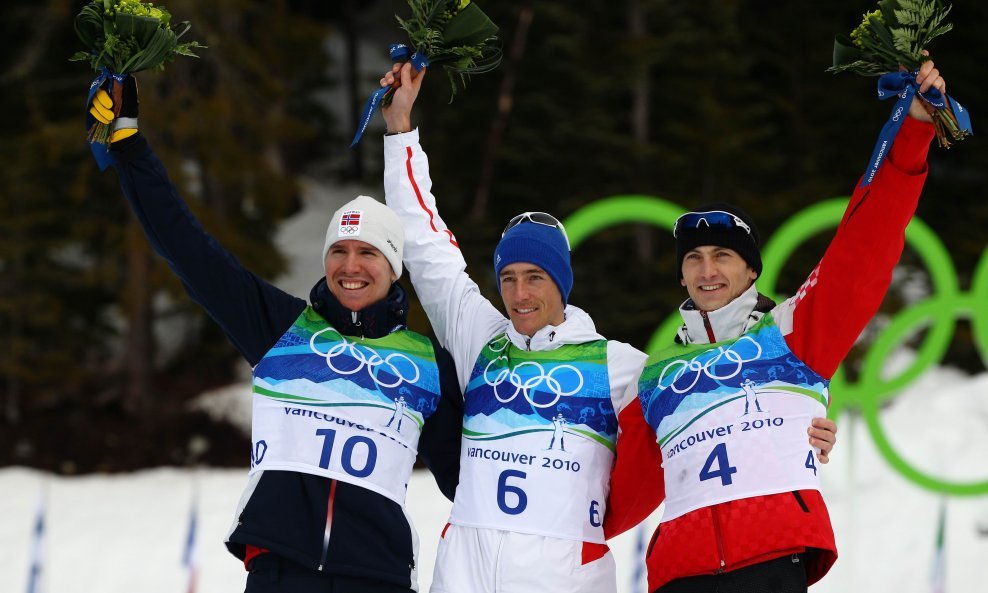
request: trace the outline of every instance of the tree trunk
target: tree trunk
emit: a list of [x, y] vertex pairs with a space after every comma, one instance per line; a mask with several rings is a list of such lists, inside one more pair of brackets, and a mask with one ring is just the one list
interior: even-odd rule
[[[347, 100], [348, 110], [351, 116], [349, 128], [353, 132], [357, 129], [362, 109], [361, 100], [359, 93], [359, 79], [358, 69], [359, 59], [359, 37], [354, 0], [345, 0], [341, 3], [343, 23], [343, 28], [346, 37], [345, 70], [345, 92]], [[349, 174], [352, 179], [362, 179], [364, 171], [361, 145], [357, 144], [349, 149], [350, 161], [350, 169]]]
[[532, 4], [526, 4], [520, 8], [518, 22], [509, 56], [504, 68], [505, 73], [501, 83], [498, 101], [498, 112], [491, 125], [489, 133], [474, 202], [471, 212], [471, 219], [477, 221], [484, 218], [490, 194], [495, 169], [496, 157], [513, 105], [513, 91], [515, 83], [517, 66], [524, 54], [527, 36], [534, 14]]
[[[650, 99], [649, 68], [639, 71], [633, 84], [631, 116], [631, 128], [638, 155], [635, 165], [635, 176], [637, 181], [643, 184], [649, 175], [650, 165], [642, 155], [647, 154], [646, 148], [649, 143], [650, 109]], [[636, 41], [646, 37], [645, 12], [641, 5], [641, 0], [628, 0], [628, 21], [629, 37]], [[654, 248], [653, 234], [650, 228], [639, 224], [635, 232], [636, 250], [640, 261], [647, 262], [653, 258]], [[648, 267], [641, 268], [647, 271]]]
[[129, 414], [140, 414], [146, 412], [151, 406], [150, 389], [153, 351], [151, 267], [153, 263], [148, 245], [142, 230], [136, 220], [132, 220], [128, 223], [127, 234], [128, 252], [127, 261], [128, 273], [126, 301], [126, 312], [128, 324], [126, 363], [126, 380], [123, 406]]

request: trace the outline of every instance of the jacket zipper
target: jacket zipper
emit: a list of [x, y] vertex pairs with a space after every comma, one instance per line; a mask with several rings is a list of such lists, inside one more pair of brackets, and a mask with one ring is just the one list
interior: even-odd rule
[[718, 507], [715, 505], [711, 507], [714, 532], [716, 542], [720, 565], [716, 572], [718, 574], [724, 572], [726, 565], [723, 543], [721, 533]]
[[327, 511], [326, 522], [324, 532], [324, 539], [320, 563], [317, 569], [320, 572], [324, 570], [326, 564], [332, 527], [333, 511], [335, 497], [335, 493], [338, 481], [332, 478], [330, 489], [327, 500]]
[[704, 323], [704, 327], [706, 331], [708, 339], [711, 344], [715, 343], [717, 341], [715, 336], [711, 325], [706, 311], [701, 310], [700, 313]]

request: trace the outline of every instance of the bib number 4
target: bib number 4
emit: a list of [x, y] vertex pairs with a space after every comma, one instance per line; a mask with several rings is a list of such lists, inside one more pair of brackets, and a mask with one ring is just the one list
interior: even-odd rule
[[720, 443], [714, 447], [704, 464], [699, 474], [700, 481], [704, 481], [720, 477], [722, 486], [732, 485], [733, 481], [731, 476], [738, 471], [736, 467], [731, 466], [727, 454], [726, 443]]
[[[733, 483], [732, 475], [738, 472], [737, 467], [731, 465], [728, 456], [726, 443], [720, 443], [713, 448], [707, 458], [699, 474], [700, 481], [704, 481], [716, 478], [720, 478], [722, 486], [727, 486]], [[817, 472], [814, 451], [810, 450], [804, 464], [805, 468], [811, 470], [816, 476]]]

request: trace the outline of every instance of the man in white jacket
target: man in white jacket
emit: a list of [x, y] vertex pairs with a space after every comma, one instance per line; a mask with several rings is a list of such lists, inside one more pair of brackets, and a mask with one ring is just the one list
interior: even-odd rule
[[[389, 132], [385, 138], [385, 187], [387, 204], [399, 215], [406, 232], [404, 259], [416, 292], [442, 345], [452, 354], [465, 401], [460, 478], [449, 523], [440, 540], [432, 593], [573, 592], [604, 593], [617, 591], [614, 560], [605, 543], [604, 521], [618, 430], [616, 418], [624, 405], [624, 393], [641, 369], [646, 355], [629, 345], [603, 338], [586, 312], [567, 303], [573, 280], [568, 239], [562, 225], [546, 213], [523, 213], [510, 221], [494, 253], [494, 266], [507, 317], [485, 298], [465, 271], [466, 264], [453, 235], [438, 214], [426, 157], [411, 126], [411, 110], [424, 76], [412, 78], [408, 65], [401, 70], [401, 86], [383, 112]], [[824, 447], [823, 461], [832, 446], [833, 432], [818, 429], [818, 446]], [[546, 448], [558, 432], [566, 434], [566, 447]], [[382, 86], [394, 84], [398, 65], [381, 80]]]

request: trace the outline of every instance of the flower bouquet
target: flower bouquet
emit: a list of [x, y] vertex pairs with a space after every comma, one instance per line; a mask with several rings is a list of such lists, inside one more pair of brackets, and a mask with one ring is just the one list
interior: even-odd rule
[[[416, 72], [427, 66], [440, 66], [445, 70], [451, 86], [450, 103], [459, 89], [465, 87], [470, 75], [484, 73], [494, 70], [501, 62], [502, 54], [497, 34], [499, 29], [477, 5], [469, 0], [407, 0], [412, 13], [410, 18], [404, 19], [396, 15], [396, 20], [408, 37], [408, 42], [392, 44], [389, 49], [390, 57], [396, 62], [411, 61]], [[358, 129], [351, 146], [357, 144], [379, 104], [389, 105], [395, 89], [401, 84], [397, 80], [393, 87], [379, 89], [369, 99], [362, 115]]]
[[[837, 73], [847, 71], [866, 76], [880, 76], [878, 93], [880, 100], [899, 96], [897, 107], [904, 107], [907, 111], [912, 98], [919, 90], [914, 78], [920, 65], [929, 59], [923, 52], [933, 40], [950, 31], [953, 26], [944, 20], [952, 8], [943, 4], [941, 0], [879, 0], [877, 10], [864, 14], [862, 22], [848, 35], [836, 35], [832, 65], [827, 71]], [[932, 88], [920, 95], [932, 117], [940, 147], [947, 147], [971, 134], [969, 115], [957, 102]]]
[[[86, 49], [73, 55], [70, 61], [88, 61], [94, 70], [100, 73], [90, 88], [89, 103], [96, 91], [107, 85], [116, 110], [121, 104], [122, 81], [130, 74], [143, 70], [161, 71], [168, 62], [178, 55], [197, 57], [193, 49], [204, 47], [197, 42], [178, 43], [178, 39], [188, 31], [191, 25], [184, 21], [177, 30], [170, 27], [171, 15], [165, 8], [136, 0], [94, 0], [84, 6], [76, 17], [74, 23], [76, 33]], [[86, 119], [90, 144], [106, 144], [112, 127], [90, 118]]]

